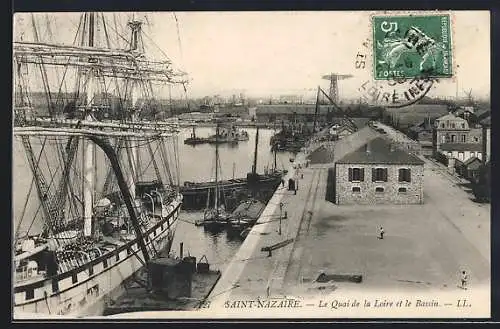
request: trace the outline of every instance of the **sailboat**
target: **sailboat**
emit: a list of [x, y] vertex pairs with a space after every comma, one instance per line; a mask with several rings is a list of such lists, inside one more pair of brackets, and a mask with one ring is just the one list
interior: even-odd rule
[[258, 142], [259, 144], [259, 127], [257, 126], [256, 132], [254, 154], [254, 158], [251, 172], [247, 174], [247, 182], [249, 191], [251, 196], [242, 201], [233, 211], [228, 220], [228, 233], [232, 234], [237, 233], [238, 236], [245, 229], [255, 224], [266, 205], [263, 201], [269, 198], [257, 198], [257, 195], [262, 192], [260, 188], [262, 181], [270, 179], [274, 179], [271, 191], [272, 194], [281, 181], [282, 177], [286, 174], [287, 170], [281, 171], [277, 169], [277, 154], [274, 150], [274, 166], [269, 170], [266, 169], [264, 175], [257, 174]]
[[[227, 223], [228, 215], [225, 210], [220, 203], [219, 176], [218, 178], [220, 160], [219, 159], [219, 143], [215, 142], [215, 176], [214, 199], [214, 206], [210, 207], [207, 202], [208, 207], [205, 209], [203, 219], [203, 225], [205, 229], [212, 231], [218, 231], [224, 229]], [[219, 124], [217, 124], [216, 129], [216, 136], [219, 136]]]
[[[98, 315], [103, 309], [106, 298], [120, 292], [126, 279], [131, 277], [161, 251], [170, 251], [183, 199], [178, 189], [178, 159], [175, 146], [169, 151], [169, 143], [177, 145], [177, 126], [139, 121], [139, 114], [154, 104], [152, 83], [157, 82], [164, 84], [185, 83], [184, 73], [173, 70], [170, 61], [151, 61], [146, 58], [142, 41], [142, 21], [133, 18], [126, 23], [131, 36], [125, 48], [112, 48], [104, 14], [90, 12], [81, 15], [75, 45], [66, 45], [39, 39], [39, 25], [33, 13], [30, 18], [34, 36], [31, 42], [19, 41], [13, 42], [15, 75], [14, 144], [25, 154], [32, 180], [15, 233], [13, 252], [13, 302], [14, 316], [41, 313], [53, 315]], [[38, 72], [43, 85], [49, 117], [45, 119], [34, 116], [30, 88], [38, 81], [29, 81]], [[56, 107], [64, 93], [53, 89], [50, 79], [59, 72], [55, 68], [62, 68], [64, 72], [56, 82], [60, 86], [74, 82], [76, 87], [73, 93], [69, 93], [71, 118], [61, 116]], [[121, 120], [98, 119], [103, 111], [110, 113], [109, 90], [112, 85], [119, 96]], [[26, 217], [33, 223], [40, 223], [39, 231], [33, 231], [33, 225], [29, 225], [27, 232], [22, 232], [21, 224]], [[39, 212], [26, 216], [26, 204], [37, 200]], [[140, 103], [138, 95], [142, 90], [144, 99]], [[98, 31], [105, 33], [98, 43]], [[48, 74], [48, 68], [54, 68], [55, 74]], [[74, 81], [70, 81], [70, 69], [74, 75]]]

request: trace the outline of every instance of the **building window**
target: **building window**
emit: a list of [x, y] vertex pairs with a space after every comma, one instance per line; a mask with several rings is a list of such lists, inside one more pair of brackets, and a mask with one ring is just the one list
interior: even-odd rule
[[405, 187], [400, 187], [398, 190], [399, 193], [406, 193], [407, 192], [407, 188]]
[[118, 251], [117, 250], [115, 260], [118, 261], [120, 260], [120, 255]]
[[452, 134], [451, 137], [451, 141], [452, 143], [456, 142], [456, 135]]
[[451, 123], [451, 126], [454, 130], [455, 126], [455, 123]]
[[378, 193], [383, 193], [384, 192], [384, 188], [382, 187], [376, 187], [375, 192]]
[[479, 139], [476, 135], [474, 138], [474, 142], [478, 142], [479, 140]]
[[461, 125], [464, 130], [465, 128], [465, 123], [462, 123]]
[[464, 152], [458, 152], [458, 159], [462, 161], [464, 161]]
[[103, 262], [103, 268], [107, 268], [108, 266], [108, 264], [107, 259], [104, 259]]
[[448, 152], [448, 157], [452, 158], [450, 157], [452, 157], [452, 152]]
[[441, 137], [441, 143], [446, 143], [446, 138], [443, 134]]
[[75, 272], [73, 273], [72, 274], [72, 283], [74, 284], [78, 282], [77, 273]]
[[441, 128], [445, 128], [445, 126], [444, 122], [442, 123], [441, 124]]
[[352, 192], [355, 193], [360, 193], [360, 187], [352, 187]]
[[450, 135], [448, 134], [447, 133], [445, 139], [447, 144], [448, 143], [450, 142]]
[[349, 168], [348, 172], [349, 176], [349, 181], [364, 181], [364, 169], [362, 168]]
[[372, 181], [375, 182], [387, 182], [387, 168], [373, 168], [372, 171]]
[[411, 182], [411, 170], [407, 168], [403, 168], [399, 169], [399, 182]]
[[466, 136], [467, 135], [463, 134], [461, 136], [461, 142], [464, 143], [466, 142]]
[[92, 276], [94, 273], [94, 269], [92, 264], [91, 263], [88, 269], [89, 271], [89, 276]]

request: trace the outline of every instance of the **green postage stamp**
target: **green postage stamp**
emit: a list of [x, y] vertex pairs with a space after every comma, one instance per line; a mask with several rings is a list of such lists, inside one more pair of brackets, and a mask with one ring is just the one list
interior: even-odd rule
[[386, 80], [396, 78], [435, 77], [452, 77], [452, 57], [450, 21], [450, 15], [443, 14], [441, 15], [415, 16], [410, 15], [404, 16], [373, 16], [372, 21], [374, 53], [374, 79], [379, 80]]

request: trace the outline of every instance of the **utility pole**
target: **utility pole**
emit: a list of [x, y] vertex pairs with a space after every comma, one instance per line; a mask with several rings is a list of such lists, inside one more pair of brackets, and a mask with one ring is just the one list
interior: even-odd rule
[[281, 235], [282, 233], [282, 216], [283, 204], [284, 203], [280, 202], [279, 207], [280, 207], [280, 211], [279, 226], [279, 230], [278, 234]]

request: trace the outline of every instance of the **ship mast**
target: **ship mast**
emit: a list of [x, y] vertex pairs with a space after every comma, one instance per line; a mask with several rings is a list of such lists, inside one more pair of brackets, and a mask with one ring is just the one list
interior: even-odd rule
[[[84, 233], [85, 236], [91, 236], [92, 232], [92, 223], [95, 183], [94, 160], [95, 162], [95, 146], [92, 141], [84, 139], [84, 145], [83, 168], [84, 175], [83, 184], [83, 203]], [[85, 113], [85, 120], [90, 122], [94, 121], [93, 115], [95, 95], [96, 95], [94, 82], [95, 76], [94, 68], [90, 67], [87, 72], [86, 93], [86, 103], [83, 109]], [[94, 47], [94, 29], [95, 13], [85, 13], [89, 22], [88, 27], [88, 47]], [[89, 62], [93, 59], [89, 58]]]
[[252, 174], [254, 175], [256, 174], [257, 158], [258, 147], [259, 133], [259, 128], [257, 125], [256, 135], [255, 144], [254, 155], [254, 159], [252, 169]]
[[[131, 31], [131, 36], [129, 44], [129, 50], [134, 53], [140, 55], [144, 54], [144, 46], [142, 42], [142, 38], [141, 31], [143, 22], [133, 19], [127, 24]], [[136, 185], [135, 183], [138, 178], [138, 160], [137, 140], [131, 138], [129, 142], [131, 159], [131, 174], [128, 183], [130, 194], [134, 200], [136, 196]], [[132, 123], [138, 121], [138, 88], [138, 79], [130, 79], [130, 83], [131, 115], [130, 119]]]
[[219, 154], [218, 142], [219, 130], [219, 124], [217, 123], [216, 129], [215, 158], [215, 197], [214, 202], [216, 213], [217, 218], [219, 214], [218, 199], [219, 194], [218, 185], [218, 174]]

